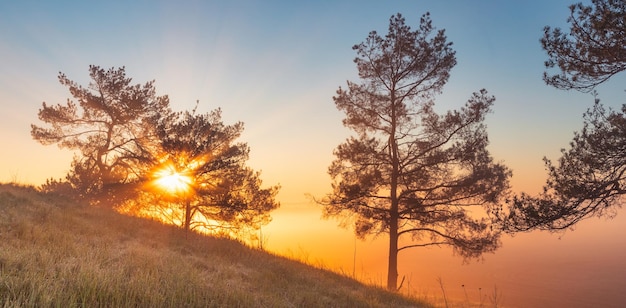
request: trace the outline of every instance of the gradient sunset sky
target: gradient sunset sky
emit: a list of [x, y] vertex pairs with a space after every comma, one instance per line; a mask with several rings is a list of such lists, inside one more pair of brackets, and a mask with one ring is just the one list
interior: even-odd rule
[[[567, 147], [574, 132], [582, 127], [582, 115], [595, 101], [591, 94], [559, 90], [546, 86], [542, 79], [546, 55], [539, 43], [544, 26], [567, 27], [568, 7], [575, 0], [493, 1], [322, 1], [0, 1], [0, 134], [2, 141], [0, 156], [0, 181], [40, 184], [50, 177], [60, 178], [68, 171], [72, 152], [39, 144], [30, 137], [30, 124], [38, 123], [37, 112], [43, 102], [50, 104], [64, 103], [71, 95], [57, 80], [59, 70], [84, 86], [88, 83], [88, 65], [93, 64], [105, 68], [125, 66], [127, 74], [137, 84], [154, 79], [158, 95], [169, 95], [174, 110], [191, 110], [199, 99], [199, 112], [221, 107], [225, 124], [245, 122], [245, 131], [241, 139], [251, 147], [249, 166], [261, 171], [265, 185], [281, 184], [282, 188], [278, 198], [283, 205], [268, 228], [269, 242], [278, 250], [303, 251], [327, 263], [328, 250], [318, 251], [320, 239], [302, 240], [308, 234], [335, 232], [337, 221], [318, 222], [319, 211], [304, 194], [320, 196], [330, 191], [330, 179], [326, 171], [333, 158], [332, 150], [352, 133], [341, 125], [343, 115], [335, 108], [332, 97], [339, 86], [344, 86], [347, 80], [358, 81], [352, 46], [363, 41], [372, 29], [386, 35], [390, 15], [400, 12], [414, 29], [423, 13], [430, 12], [435, 27], [445, 30], [456, 51], [458, 65], [452, 70], [450, 80], [436, 100], [436, 110], [441, 112], [462, 106], [472, 93], [484, 88], [497, 98], [492, 112], [487, 118], [491, 155], [513, 170], [513, 191], [539, 192], [546, 177], [542, 156], [557, 160], [561, 148]], [[625, 101], [626, 73], [598, 87], [599, 97], [605, 105], [618, 109]], [[626, 231], [626, 219], [602, 220], [587, 224], [586, 237], [600, 236], [598, 227]], [[353, 245], [347, 232], [341, 231], [340, 242], [335, 250], [342, 253], [342, 264], [352, 262]], [[541, 234], [542, 245], [550, 247], [556, 238]], [[522, 236], [507, 241], [515, 252], [515, 240], [530, 242], [535, 241]], [[625, 240], [606, 246], [618, 247], [623, 255]], [[369, 267], [368, 262], [386, 262], [367, 259], [357, 266]], [[284, 234], [300, 236], [299, 242]], [[571, 241], [572, 251], [581, 249]], [[503, 255], [514, 254], [509, 249]]]

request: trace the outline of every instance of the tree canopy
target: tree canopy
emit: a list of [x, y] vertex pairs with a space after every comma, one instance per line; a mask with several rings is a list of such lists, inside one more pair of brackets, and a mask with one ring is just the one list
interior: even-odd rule
[[510, 172], [503, 164], [495, 163], [487, 150], [488, 140], [484, 119], [495, 99], [484, 90], [474, 93], [461, 109], [450, 111], [442, 115], [435, 113], [433, 97], [440, 92], [450, 76], [450, 71], [456, 63], [455, 53], [443, 30], [435, 30], [428, 12], [421, 17], [418, 30], [412, 31], [400, 13], [390, 18], [388, 32], [384, 37], [372, 30], [365, 41], [353, 47], [357, 54], [355, 59], [361, 83], [347, 81], [347, 89], [339, 88], [333, 99], [337, 108], [345, 113], [344, 125], [357, 133], [334, 149], [335, 158], [328, 171], [333, 180], [333, 191], [320, 201], [326, 216], [347, 216], [353, 221], [356, 234], [361, 237], [383, 233], [389, 235], [389, 255], [387, 288], [397, 290], [397, 253], [408, 248], [447, 244], [463, 257], [472, 258], [495, 250], [499, 245], [500, 231], [491, 228], [490, 220], [484, 215], [477, 215], [473, 209], [477, 206], [489, 211], [507, 192]]
[[156, 96], [154, 81], [133, 85], [131, 78], [126, 78], [125, 67], [106, 70], [93, 65], [88, 68], [91, 81], [86, 88], [71, 80], [64, 73], [59, 73], [59, 82], [68, 88], [75, 101], [67, 99], [66, 104], [49, 105], [44, 102], [38, 114], [39, 118], [48, 127], [31, 124], [31, 134], [34, 139], [45, 145], [56, 143], [60, 147], [79, 151], [72, 163], [72, 167], [67, 179], [83, 197], [100, 197], [104, 194], [112, 195], [108, 188], [137, 181], [141, 175], [141, 165], [153, 158], [154, 128], [159, 117], [169, 113], [169, 98], [165, 96]]
[[[539, 230], [558, 231], [573, 227], [581, 220], [592, 217], [613, 217], [622, 205], [626, 184], [626, 104], [619, 110], [606, 109], [596, 97], [594, 106], [585, 113], [583, 129], [575, 134], [568, 150], [563, 149], [557, 165], [544, 157], [549, 176], [542, 193], [536, 196], [521, 194], [511, 200], [508, 213], [499, 213], [505, 230], [512, 232]], [[578, 3], [569, 7], [571, 14], [568, 20], [572, 29], [568, 36], [559, 29], [547, 27], [541, 43], [548, 54], [547, 68], [558, 66], [561, 71], [559, 75], [549, 76], [547, 72], [543, 77], [548, 84], [560, 89], [575, 89], [586, 93], [616, 74], [626, 69], [626, 2], [615, 0], [593, 0], [591, 7]]]
[[[224, 125], [221, 119], [221, 110], [217, 109], [203, 115], [188, 111], [175, 113], [161, 121], [158, 125], [156, 131], [163, 154], [154, 162], [150, 176], [148, 202], [134, 203], [125, 210], [143, 215], [159, 217], [181, 225], [185, 230], [201, 229], [228, 233], [246, 226], [256, 227], [270, 221], [269, 212], [280, 206], [275, 200], [279, 187], [261, 188], [260, 173], [254, 171], [245, 165], [249, 155], [249, 147], [243, 143], [234, 143], [243, 130], [243, 123], [239, 122], [232, 125]], [[173, 176], [183, 177], [178, 179], [180, 187], [163, 190], [163, 185], [177, 185], [177, 183], [162, 183], [163, 176]], [[173, 209], [168, 205], [172, 203], [179, 206]]]
[[557, 67], [560, 73], [552, 74], [545, 71], [544, 79], [548, 85], [561, 89], [573, 89], [588, 92], [598, 85], [606, 81], [614, 75], [626, 70], [626, 2], [622, 0], [592, 0], [592, 5], [575, 4], [570, 6], [570, 15], [567, 20], [570, 25], [569, 34], [558, 28], [545, 27], [541, 43], [549, 58], [545, 63], [546, 68], [551, 69]]
[[563, 149], [557, 165], [553, 164], [550, 160], [544, 158], [549, 173], [549, 177], [542, 193], [538, 196], [523, 194], [512, 199], [509, 216], [504, 218], [506, 230], [513, 232], [539, 230], [559, 231], [572, 227], [581, 220], [594, 216], [603, 217], [613, 217], [616, 213], [616, 208], [622, 206], [622, 194], [626, 193], [626, 106], [623, 106], [621, 111], [606, 110], [598, 101], [585, 115], [585, 121], [583, 129], [575, 134], [568, 150]]
[[69, 100], [64, 104], [50, 105], [44, 102], [38, 116], [47, 126], [31, 125], [33, 138], [43, 144], [54, 144], [77, 151], [65, 180], [47, 182], [47, 187], [52, 189], [70, 187], [80, 197], [94, 203], [108, 203], [120, 209], [137, 214], [137, 208], [145, 209], [149, 205], [160, 207], [161, 213], [175, 213], [182, 208], [184, 217], [178, 222], [187, 230], [199, 225], [208, 229], [236, 229], [246, 225], [255, 227], [269, 221], [269, 212], [280, 205], [274, 200], [279, 187], [261, 188], [260, 174], [245, 165], [250, 153], [246, 143], [235, 143], [243, 130], [243, 123], [223, 125], [220, 108], [205, 114], [193, 112], [172, 112], [167, 96], [157, 96], [153, 81], [136, 85], [127, 77], [124, 67], [105, 70], [97, 66], [89, 66], [91, 81], [86, 88], [71, 80], [63, 73], [58, 74], [61, 84], [67, 87], [76, 101]]

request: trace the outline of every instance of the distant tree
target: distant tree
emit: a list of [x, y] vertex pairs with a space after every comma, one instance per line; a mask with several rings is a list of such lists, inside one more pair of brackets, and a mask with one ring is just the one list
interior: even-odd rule
[[559, 28], [545, 27], [541, 43], [549, 58], [545, 63], [546, 68], [550, 69], [556, 67], [561, 71], [557, 74], [544, 73], [544, 79], [548, 85], [561, 89], [573, 89], [585, 92], [591, 91], [599, 84], [622, 71], [626, 70], [626, 1], [620, 0], [592, 0], [592, 5], [587, 6], [580, 3], [570, 6], [570, 16], [567, 20], [570, 25], [570, 30], [568, 34]]
[[[260, 172], [255, 172], [245, 165], [249, 154], [249, 147], [244, 143], [234, 143], [243, 130], [243, 123], [239, 122], [233, 125], [224, 125], [221, 119], [221, 109], [205, 114], [198, 114], [188, 111], [175, 113], [159, 122], [156, 131], [162, 153], [155, 162], [153, 168], [148, 176], [152, 202], [144, 203], [132, 211], [157, 213], [157, 217], [164, 218], [163, 213], [168, 212], [170, 221], [177, 222], [186, 230], [200, 228], [227, 233], [231, 231], [237, 231], [243, 227], [257, 227], [270, 221], [269, 212], [279, 207], [279, 203], [274, 200], [279, 187], [261, 188]], [[171, 204], [175, 204], [178, 208], [171, 208]], [[146, 203], [152, 208], [145, 208]]]
[[326, 216], [346, 216], [353, 219], [356, 234], [360, 237], [384, 233], [389, 234], [389, 251], [387, 288], [397, 290], [397, 253], [407, 248], [447, 245], [464, 258], [473, 258], [495, 250], [500, 246], [500, 230], [491, 228], [490, 220], [475, 209], [485, 208], [488, 213], [508, 190], [510, 172], [505, 166], [495, 163], [487, 150], [488, 140], [484, 119], [495, 99], [484, 90], [474, 94], [462, 108], [439, 115], [433, 109], [433, 98], [448, 80], [450, 71], [456, 63], [455, 54], [443, 30], [435, 31], [428, 13], [421, 17], [419, 28], [413, 32], [400, 14], [391, 17], [388, 32], [383, 38], [373, 30], [365, 41], [353, 47], [357, 54], [356, 62], [361, 83], [347, 82], [347, 90], [340, 87], [333, 99], [337, 107], [347, 115], [342, 124], [356, 132], [356, 136], [348, 139], [334, 150], [335, 159], [328, 171], [333, 180], [333, 192], [321, 200]]
[[[500, 212], [499, 216], [506, 230], [513, 232], [540, 230], [558, 231], [572, 227], [581, 220], [592, 217], [614, 217], [617, 208], [621, 207], [626, 185], [626, 105], [622, 106], [621, 111], [607, 110], [596, 99], [595, 104], [584, 116], [583, 130], [575, 134], [568, 150], [562, 149], [562, 156], [556, 165], [544, 157], [549, 176], [542, 193], [536, 196], [521, 194], [510, 201], [509, 212]], [[626, 69], [626, 2], [618, 0], [593, 0], [591, 7], [580, 4], [570, 6], [571, 14], [567, 21], [571, 24], [570, 35], [565, 34], [559, 28], [553, 29], [546, 27], [544, 36], [541, 42], [549, 57], [546, 63], [547, 68], [558, 66], [562, 73], [551, 76], [545, 73], [544, 78], [548, 84], [560, 89], [574, 89], [583, 92], [588, 92], [614, 75]]]
[[[126, 77], [125, 67], [106, 70], [93, 65], [88, 68], [91, 79], [88, 87], [84, 87], [71, 80], [63, 73], [58, 74], [61, 84], [68, 87], [69, 91], [77, 102], [68, 99], [66, 104], [49, 105], [44, 102], [38, 114], [40, 120], [49, 126], [31, 125], [31, 134], [34, 139], [45, 145], [57, 143], [59, 147], [77, 150], [81, 153], [75, 155], [70, 172], [67, 176], [68, 182], [84, 197], [96, 198], [109, 197], [121, 194], [121, 185], [136, 182], [141, 174], [141, 165], [152, 159], [154, 131], [158, 119], [170, 112], [168, 96], [155, 96], [154, 80], [143, 84], [131, 85], [132, 79]], [[116, 186], [115, 195], [108, 188]]]

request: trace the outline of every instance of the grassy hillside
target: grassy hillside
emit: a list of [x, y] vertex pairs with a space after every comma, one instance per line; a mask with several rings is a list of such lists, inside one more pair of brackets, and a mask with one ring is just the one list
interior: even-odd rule
[[124, 216], [105, 209], [82, 206], [65, 201], [60, 198], [41, 194], [30, 188], [0, 183], [0, 307], [272, 307], [428, 307], [428, 305], [401, 297], [377, 288], [368, 287], [345, 277], [247, 247], [235, 241], [192, 234], [186, 235], [178, 229], [148, 220]]

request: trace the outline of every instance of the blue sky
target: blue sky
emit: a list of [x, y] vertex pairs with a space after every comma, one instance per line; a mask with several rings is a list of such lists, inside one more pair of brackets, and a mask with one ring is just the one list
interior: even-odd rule
[[[222, 107], [225, 123], [245, 122], [243, 140], [252, 147], [250, 166], [262, 171], [267, 184], [282, 184], [281, 201], [295, 204], [307, 203], [304, 193], [323, 194], [330, 188], [326, 169], [332, 159], [332, 150], [351, 133], [341, 125], [342, 114], [333, 106], [332, 97], [338, 87], [357, 77], [352, 46], [362, 41], [372, 29], [386, 34], [389, 17], [398, 12], [404, 15], [409, 25], [417, 27], [422, 14], [429, 11], [435, 27], [445, 30], [457, 53], [458, 65], [452, 70], [450, 80], [436, 100], [436, 109], [442, 112], [462, 106], [472, 92], [485, 88], [496, 97], [494, 112], [487, 120], [491, 143], [490, 148], [495, 159], [506, 163], [514, 172], [513, 189], [534, 192], [541, 188], [545, 175], [542, 157], [558, 158], [560, 149], [567, 146], [573, 132], [582, 126], [581, 114], [593, 103], [592, 95], [558, 90], [545, 85], [541, 78], [546, 57], [539, 43], [544, 25], [566, 27], [569, 0], [552, 1], [158, 1], [118, 1], [96, 2], [70, 1], [5, 1], [0, 3], [0, 103], [5, 111], [0, 116], [0, 130], [15, 150], [2, 152], [0, 180], [16, 179], [37, 184], [49, 177], [61, 177], [67, 170], [72, 153], [55, 147], [39, 145], [29, 137], [29, 124], [37, 122], [36, 114], [43, 101], [51, 104], [64, 102], [70, 95], [56, 80], [59, 70], [81, 84], [89, 83], [87, 69], [91, 63], [107, 68], [125, 66], [129, 77], [140, 83], [155, 79], [158, 94], [169, 94], [174, 110], [192, 109], [198, 100], [200, 112]], [[616, 78], [601, 87], [599, 96], [610, 106], [619, 106], [624, 100], [620, 79]]]
[[[437, 100], [437, 109], [443, 111], [461, 106], [472, 92], [485, 88], [498, 99], [488, 121], [495, 159], [505, 161], [515, 172], [514, 184], [543, 172], [542, 155], [555, 156], [581, 125], [581, 114], [594, 101], [589, 95], [560, 91], [545, 86], [541, 78], [545, 56], [538, 42], [544, 25], [564, 26], [570, 1], [301, 1], [117, 1], [95, 2], [73, 1], [5, 1], [0, 4], [0, 103], [4, 110], [0, 126], [17, 150], [4, 154], [1, 178], [17, 177], [30, 182], [41, 182], [42, 178], [63, 175], [71, 155], [52, 146], [43, 147], [30, 140], [28, 124], [37, 122], [36, 113], [42, 101], [62, 104], [70, 94], [55, 79], [60, 70], [83, 85], [88, 82], [87, 67], [92, 63], [106, 68], [126, 66], [128, 75], [138, 83], [155, 79], [158, 94], [169, 94], [175, 109], [191, 109], [199, 99], [201, 112], [222, 107], [225, 122], [243, 121], [247, 127], [242, 139], [252, 146], [251, 164], [264, 172], [268, 184], [281, 182], [285, 199], [296, 202], [305, 192], [322, 193], [327, 187], [326, 168], [331, 159], [332, 149], [350, 133], [340, 125], [342, 116], [335, 108], [331, 98], [338, 87], [357, 77], [352, 46], [362, 41], [372, 29], [385, 34], [389, 17], [399, 12], [405, 16], [408, 24], [416, 27], [422, 14], [430, 11], [435, 27], [445, 29], [457, 53], [458, 63], [447, 86]], [[43, 161], [42, 168], [52, 174], [35, 173], [28, 167]], [[538, 185], [520, 184], [521, 188], [537, 189], [542, 182], [533, 180]]]
[[[557, 158], [561, 147], [566, 147], [574, 131], [582, 127], [581, 115], [593, 102], [591, 95], [557, 90], [545, 85], [541, 78], [545, 56], [539, 43], [544, 25], [566, 26], [569, 0], [552, 1], [176, 1], [4, 1], [0, 4], [0, 105], [4, 111], [0, 116], [0, 130], [13, 148], [1, 154], [0, 179], [17, 178], [26, 182], [40, 183], [47, 177], [60, 177], [66, 172], [72, 155], [69, 151], [37, 144], [29, 137], [30, 123], [37, 123], [36, 113], [42, 102], [63, 104], [70, 94], [56, 81], [59, 70], [81, 84], [89, 83], [87, 69], [91, 63], [107, 68], [126, 66], [128, 76], [140, 83], [155, 79], [158, 93], [169, 95], [175, 110], [191, 109], [199, 99], [201, 112], [221, 107], [225, 123], [244, 121], [246, 129], [241, 141], [248, 142], [252, 149], [250, 165], [261, 170], [266, 183], [283, 185], [280, 197], [285, 204], [307, 203], [304, 193], [322, 194], [328, 190], [330, 180], [325, 171], [332, 158], [332, 150], [351, 133], [341, 125], [342, 114], [335, 109], [332, 98], [337, 88], [357, 77], [352, 46], [362, 41], [372, 29], [386, 34], [389, 16], [401, 12], [410, 26], [417, 27], [422, 14], [430, 12], [434, 25], [446, 32], [456, 51], [458, 63], [441, 95], [436, 98], [436, 109], [442, 112], [462, 106], [472, 92], [485, 88], [497, 98], [493, 112], [487, 119], [493, 156], [507, 164], [514, 171], [513, 188], [517, 190], [538, 191], [545, 177], [542, 156]], [[608, 105], [618, 106], [624, 101], [619, 79], [611, 81], [599, 89], [602, 98]]]

